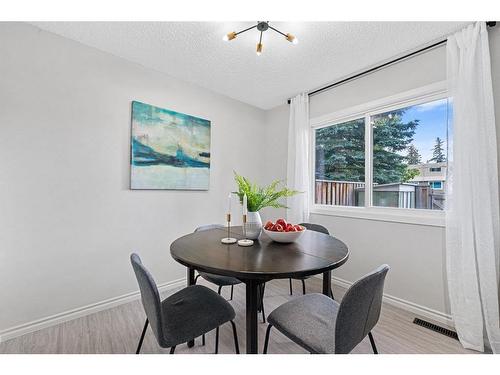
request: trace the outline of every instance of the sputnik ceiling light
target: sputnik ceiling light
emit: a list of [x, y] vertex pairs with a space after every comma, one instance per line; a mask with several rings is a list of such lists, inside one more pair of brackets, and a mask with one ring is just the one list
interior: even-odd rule
[[259, 41], [256, 48], [256, 52], [258, 56], [260, 56], [263, 48], [262, 39], [263, 32], [264, 32], [270, 29], [280, 34], [285, 37], [285, 39], [293, 44], [297, 44], [298, 40], [295, 36], [289, 33], [286, 34], [275, 28], [270, 25], [268, 21], [259, 21], [257, 24], [245, 29], [238, 32], [231, 32], [223, 36], [223, 41], [229, 41], [235, 39], [238, 35], [250, 30], [257, 28], [260, 33]]

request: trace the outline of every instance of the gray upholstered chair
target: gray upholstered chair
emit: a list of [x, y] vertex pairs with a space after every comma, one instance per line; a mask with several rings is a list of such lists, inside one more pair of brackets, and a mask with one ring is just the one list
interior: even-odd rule
[[340, 304], [334, 300], [322, 294], [317, 293], [300, 296], [278, 307], [268, 317], [269, 324], [266, 333], [263, 353], [267, 353], [270, 331], [273, 326], [294, 342], [312, 353], [348, 354], [368, 335], [374, 353], [378, 354], [374, 339], [371, 331], [378, 321], [381, 310], [384, 282], [389, 266], [383, 265], [353, 284], [347, 291]]
[[[242, 282], [238, 279], [233, 277], [220, 275], [204, 272], [198, 271], [198, 274], [195, 278], [195, 285], [198, 278], [201, 277], [206, 280], [218, 286], [218, 294], [220, 295], [223, 286], [231, 286], [230, 299], [231, 300], [233, 299], [233, 295], [234, 285], [240, 284]], [[262, 317], [264, 324], [266, 321], [265, 314], [264, 310], [263, 297], [265, 289], [265, 284], [261, 284], [259, 290], [260, 304], [258, 310], [262, 313]], [[199, 227], [195, 229], [195, 232], [204, 231], [214, 229], [225, 229], [225, 227], [221, 225], [217, 224], [207, 224]]]
[[[309, 223], [300, 223], [299, 225], [306, 227], [307, 230], [315, 231], [321, 233], [328, 235], [330, 235], [330, 234], [327, 228], [319, 224]], [[311, 277], [312, 276], [306, 276], [302, 277], [298, 277], [293, 279], [300, 280], [301, 280], [302, 284], [302, 288], [303, 294], [304, 296], [306, 293], [306, 289], [305, 280]], [[290, 277], [289, 282], [290, 295], [293, 295], [292, 283], [292, 279]], [[330, 291], [332, 299], [333, 297], [333, 293], [331, 289]]]
[[233, 321], [235, 317], [235, 311], [227, 301], [209, 288], [198, 285], [190, 286], [179, 291], [161, 301], [157, 287], [151, 275], [143, 265], [140, 258], [137, 254], [131, 254], [130, 258], [140, 289], [142, 303], [147, 317], [145, 323], [136, 352], [136, 355], [140, 353], [144, 337], [149, 324], [158, 343], [162, 348], [171, 348], [169, 353], [173, 354], [177, 345], [193, 340], [203, 334], [203, 343], [205, 345], [204, 334], [216, 328], [215, 354], [218, 352], [219, 327], [225, 323], [230, 322], [232, 326], [236, 353], [239, 354], [239, 348], [236, 327]]
[[[234, 285], [241, 284], [241, 281], [233, 277], [226, 276], [203, 272], [198, 272], [198, 274], [195, 278], [195, 283], [200, 276], [204, 279], [218, 286], [218, 294], [221, 294], [222, 286], [231, 286], [231, 290], [230, 301], [233, 297], [233, 293]], [[201, 226], [195, 229], [195, 232], [203, 231], [220, 228], [221, 229], [225, 228], [224, 226], [216, 224], [211, 224], [207, 225]]]

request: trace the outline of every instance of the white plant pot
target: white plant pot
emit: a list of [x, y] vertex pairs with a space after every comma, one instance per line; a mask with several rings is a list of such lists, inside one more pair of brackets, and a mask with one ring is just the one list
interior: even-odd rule
[[250, 239], [258, 239], [261, 233], [262, 229], [262, 221], [259, 212], [247, 212], [247, 219], [246, 228], [247, 238]]

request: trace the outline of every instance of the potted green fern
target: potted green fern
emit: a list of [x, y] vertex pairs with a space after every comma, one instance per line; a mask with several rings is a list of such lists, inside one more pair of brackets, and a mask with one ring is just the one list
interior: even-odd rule
[[281, 203], [279, 199], [290, 197], [300, 192], [289, 189], [285, 186], [281, 187], [282, 181], [278, 180], [273, 181], [270, 185], [261, 187], [254, 183], [252, 183], [246, 178], [234, 172], [236, 182], [238, 187], [238, 191], [234, 193], [239, 197], [240, 203], [243, 203], [243, 199], [246, 194], [247, 198], [247, 207], [248, 211], [247, 216], [247, 237], [250, 239], [257, 239], [260, 235], [262, 228], [262, 222], [259, 211], [266, 207], [283, 208], [287, 208], [286, 204]]

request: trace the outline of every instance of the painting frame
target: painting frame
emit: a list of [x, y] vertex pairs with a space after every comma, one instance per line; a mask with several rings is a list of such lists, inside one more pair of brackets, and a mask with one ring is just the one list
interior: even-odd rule
[[[211, 121], [207, 119], [153, 105], [139, 101], [133, 99], [131, 103], [130, 124], [130, 158], [129, 189], [135, 191], [145, 190], [158, 191], [162, 190], [171, 191], [208, 191], [210, 187], [211, 149]], [[176, 139], [178, 149], [175, 155], [160, 152], [153, 146], [149, 145], [145, 146], [138, 141], [138, 125], [141, 121], [137, 115], [137, 107], [147, 108], [152, 112], [170, 116], [185, 125], [173, 124], [167, 124], [161, 120], [151, 126], [161, 126], [165, 129], [187, 128], [191, 127], [191, 133], [195, 127], [207, 129], [203, 132], [203, 146], [196, 156], [191, 155], [180, 147], [182, 140]], [[152, 166], [175, 169], [162, 171], [159, 177], [164, 179], [162, 183], [149, 183], [142, 180], [148, 174], [143, 172], [142, 177], [136, 173], [141, 170], [145, 172]], [[195, 183], [188, 180], [179, 182], [179, 178], [173, 180], [178, 181], [173, 184], [171, 173], [182, 171], [186, 174], [203, 171], [202, 175], [194, 178]], [[151, 157], [155, 161], [148, 160], [137, 163], [138, 155], [144, 157], [144, 151], [146, 151], [146, 157]], [[151, 122], [154, 116], [150, 119], [144, 119]], [[182, 137], [186, 142], [186, 136]]]

